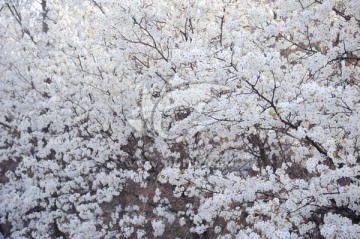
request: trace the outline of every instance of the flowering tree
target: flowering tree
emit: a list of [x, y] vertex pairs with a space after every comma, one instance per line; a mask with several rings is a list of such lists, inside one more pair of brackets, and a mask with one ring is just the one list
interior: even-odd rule
[[265, 1], [82, 1], [0, 1], [0, 45], [1, 115], [0, 232], [4, 238], [311, 238], [360, 238], [360, 207], [359, 202], [360, 78], [360, 7], [356, 0], [328, 1], [293, 0]]

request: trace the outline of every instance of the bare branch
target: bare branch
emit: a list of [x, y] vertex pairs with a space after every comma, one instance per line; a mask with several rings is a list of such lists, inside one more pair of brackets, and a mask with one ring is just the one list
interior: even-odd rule
[[92, 1], [97, 8], [99, 8], [100, 11], [105, 15], [106, 15], [102, 7], [101, 8], [101, 4], [100, 6], [95, 0], [92, 0]]

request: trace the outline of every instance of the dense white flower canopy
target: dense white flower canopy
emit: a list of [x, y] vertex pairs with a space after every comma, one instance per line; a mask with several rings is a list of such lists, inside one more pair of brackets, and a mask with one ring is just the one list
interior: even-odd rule
[[301, 238], [360, 238], [360, 5], [357, 0], [245, 0], [156, 0], [96, 0], [86, 1], [64, 0], [21, 0], [2, 1], [0, 7], [0, 238]]

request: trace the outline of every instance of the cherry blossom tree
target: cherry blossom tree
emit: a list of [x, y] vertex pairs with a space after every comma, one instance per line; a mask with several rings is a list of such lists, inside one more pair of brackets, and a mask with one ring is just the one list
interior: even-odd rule
[[0, 184], [0, 235], [5, 238], [293, 238], [359, 238], [360, 148], [360, 87], [360, 6], [356, 0], [310, 0], [244, 1], [228, 0], [194, 1], [98, 0], [20, 1], [0, 1], [0, 50], [1, 109]]

